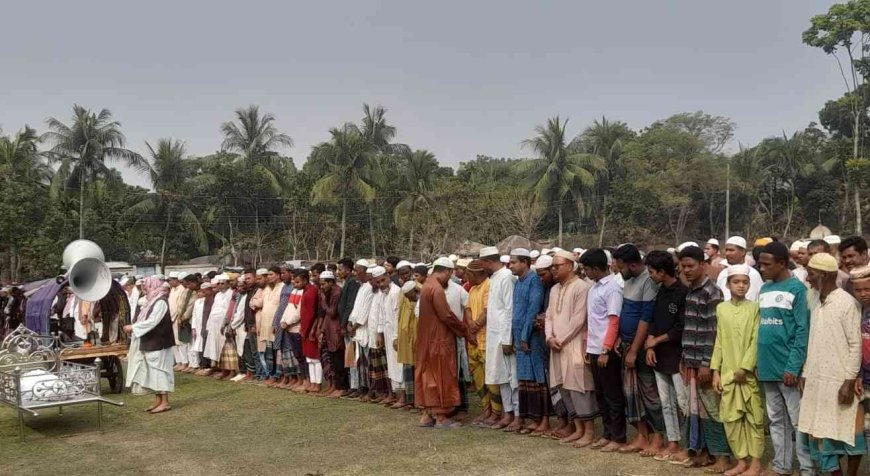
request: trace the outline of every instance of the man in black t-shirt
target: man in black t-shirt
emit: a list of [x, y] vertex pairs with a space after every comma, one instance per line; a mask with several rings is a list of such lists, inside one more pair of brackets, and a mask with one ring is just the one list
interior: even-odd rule
[[651, 279], [659, 285], [654, 307], [654, 312], [645, 344], [647, 364], [654, 368], [665, 424], [668, 444], [665, 450], [656, 455], [655, 459], [661, 461], [669, 460], [680, 452], [679, 442], [681, 437], [679, 410], [686, 414], [685, 402], [678, 402], [678, 395], [683, 394], [682, 389], [685, 385], [680, 374], [680, 364], [682, 348], [681, 339], [684, 323], [684, 314], [686, 298], [689, 290], [676, 276], [676, 269], [672, 256], [664, 251], [652, 251], [647, 256], [645, 261]]

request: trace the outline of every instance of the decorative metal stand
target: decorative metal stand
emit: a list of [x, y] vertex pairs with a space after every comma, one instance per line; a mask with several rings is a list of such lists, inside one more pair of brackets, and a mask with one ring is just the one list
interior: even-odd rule
[[24, 441], [24, 413], [39, 417], [38, 410], [57, 407], [61, 416], [64, 406], [88, 403], [97, 403], [98, 427], [103, 432], [102, 413], [102, 404], [106, 403], [123, 407], [123, 403], [104, 398], [101, 394], [101, 360], [97, 358], [93, 366], [61, 360], [60, 353], [62, 345], [56, 337], [39, 335], [20, 325], [16, 330], [8, 335], [0, 345], [0, 402], [13, 408], [18, 412], [19, 433], [20, 439]]

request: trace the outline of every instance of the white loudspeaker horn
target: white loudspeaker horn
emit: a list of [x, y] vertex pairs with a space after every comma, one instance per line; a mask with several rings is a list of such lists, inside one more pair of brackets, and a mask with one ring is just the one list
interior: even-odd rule
[[63, 253], [63, 260], [64, 266], [67, 270], [67, 277], [72, 291], [76, 296], [85, 301], [98, 301], [107, 295], [111, 287], [112, 277], [108, 266], [104, 263], [105, 257], [100, 247], [95, 243], [89, 240], [76, 240], [67, 245]]

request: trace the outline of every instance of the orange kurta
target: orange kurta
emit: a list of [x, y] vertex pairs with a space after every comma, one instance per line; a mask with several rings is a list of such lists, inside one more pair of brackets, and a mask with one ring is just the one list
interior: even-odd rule
[[429, 276], [423, 286], [420, 297], [420, 313], [417, 328], [415, 379], [415, 406], [431, 409], [432, 413], [446, 413], [460, 404], [457, 357], [456, 336], [464, 337], [467, 333], [466, 325], [451, 313], [443, 286], [434, 276]]

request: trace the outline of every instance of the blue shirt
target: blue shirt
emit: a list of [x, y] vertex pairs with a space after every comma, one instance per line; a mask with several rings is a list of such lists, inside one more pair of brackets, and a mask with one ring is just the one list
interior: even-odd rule
[[[543, 333], [534, 326], [535, 320], [540, 311], [543, 298], [543, 284], [535, 271], [528, 271], [524, 277], [519, 277], [514, 286], [512, 306], [512, 338], [516, 354], [517, 376], [519, 380], [546, 383], [546, 371], [548, 363], [549, 351]], [[522, 349], [522, 342], [526, 342], [529, 348], [528, 352]]]
[[623, 303], [619, 326], [620, 336], [624, 344], [631, 345], [634, 339], [640, 322], [651, 323], [658, 286], [650, 278], [648, 272], [645, 268], [640, 275], [625, 280], [623, 290]]

